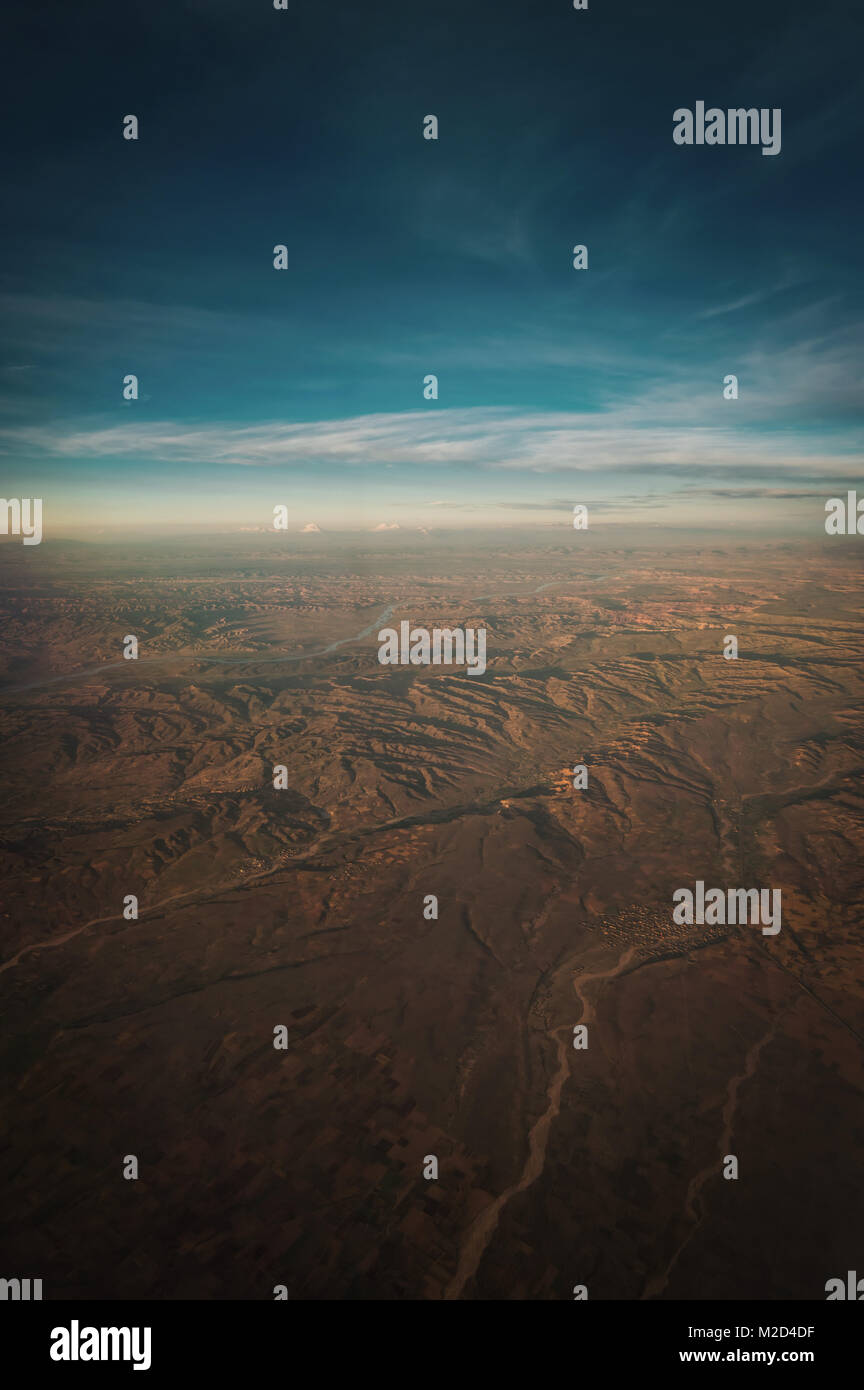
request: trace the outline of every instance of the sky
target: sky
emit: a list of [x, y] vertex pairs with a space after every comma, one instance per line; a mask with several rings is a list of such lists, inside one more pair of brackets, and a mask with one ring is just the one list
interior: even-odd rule
[[[17, 55], [7, 69], [0, 303], [5, 329], [0, 364], [0, 488], [4, 497], [42, 497], [45, 537], [272, 528], [274, 506], [285, 506], [292, 531], [570, 526], [574, 504], [587, 505], [591, 525], [720, 525], [738, 531], [824, 534], [824, 500], [862, 482], [862, 87], [859, 75], [864, 12], [843, 4], [732, 0], [721, 6], [593, 0], [580, 12], [568, 0], [294, 1], [180, 0], [135, 7], [93, 0], [85, 6], [7, 4], [4, 47]], [[782, 148], [772, 157], [756, 146], [679, 146], [672, 139], [674, 110], [707, 106], [781, 109]], [[139, 399], [123, 400], [124, 376], [138, 376]], [[123, 139], [125, 115], [138, 116], [139, 140]], [[588, 269], [573, 269], [573, 246], [588, 246]], [[438, 140], [423, 139], [424, 117], [438, 117]], [[738, 376], [738, 400], [723, 399], [726, 375]], [[286, 245], [288, 269], [273, 269], [273, 247]], [[424, 378], [438, 377], [438, 399], [424, 399]]]

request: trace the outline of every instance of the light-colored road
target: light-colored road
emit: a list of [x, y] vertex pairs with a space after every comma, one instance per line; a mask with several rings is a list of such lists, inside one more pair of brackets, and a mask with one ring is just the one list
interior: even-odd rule
[[[497, 1197], [475, 1220], [466, 1233], [462, 1246], [456, 1273], [443, 1294], [446, 1301], [460, 1298], [466, 1285], [476, 1273], [497, 1228], [502, 1210], [512, 1198], [532, 1185], [541, 1175], [545, 1166], [550, 1129], [560, 1110], [562, 1090], [570, 1069], [570, 1041], [572, 1037], [572, 1025], [566, 1023], [554, 1031], [557, 1047], [557, 1067], [547, 1090], [547, 1107], [530, 1131], [527, 1158], [520, 1178]], [[636, 953], [637, 948], [631, 946], [610, 969], [574, 977], [574, 989], [582, 1007], [579, 1023], [588, 1024], [594, 1021], [596, 1005], [589, 1004], [585, 991], [588, 984], [613, 978], [624, 969]]]
[[[241, 657], [230, 657], [220, 654], [188, 652], [175, 652], [152, 658], [139, 658], [134, 665], [139, 666], [186, 662], [225, 666], [248, 666], [286, 664], [296, 663], [327, 655], [348, 645], [364, 640], [373, 633], [380, 624], [388, 622], [396, 609], [396, 602], [391, 600], [364, 629], [355, 635], [335, 640], [321, 647], [307, 652], [269, 656], [253, 654]], [[83, 679], [111, 670], [130, 672], [130, 662], [121, 659], [32, 682], [8, 687], [0, 692], [0, 699], [9, 694], [17, 694]], [[602, 582], [607, 576], [603, 575], [583, 580], [552, 581], [524, 591], [517, 591], [497, 596], [503, 598], [536, 594], [546, 589], [570, 583], [591, 584]], [[470, 603], [493, 598], [491, 594], [466, 600]]]
[[[388, 622], [395, 608], [391, 602], [360, 633], [336, 640], [321, 648], [297, 654], [282, 654], [275, 656], [251, 654], [241, 658], [190, 652], [169, 653], [155, 658], [140, 658], [135, 661], [135, 666], [188, 662], [232, 666], [247, 666], [295, 663], [327, 655], [345, 646], [366, 639], [381, 623]], [[0, 695], [21, 693], [92, 676], [108, 670], [124, 669], [128, 674], [133, 669], [128, 661], [123, 659], [48, 678], [44, 680], [7, 688]]]
[[755, 1074], [761, 1052], [774, 1035], [780, 1018], [774, 1020], [768, 1031], [750, 1047], [745, 1057], [743, 1070], [729, 1079], [722, 1116], [723, 1128], [715, 1158], [690, 1180], [685, 1199], [685, 1218], [692, 1224], [665, 1267], [649, 1280], [641, 1296], [641, 1300], [655, 1299], [665, 1292], [670, 1277], [683, 1251], [701, 1226], [705, 1213], [701, 1198], [702, 1190], [709, 1179], [722, 1175], [721, 1162], [731, 1150], [740, 1087]]

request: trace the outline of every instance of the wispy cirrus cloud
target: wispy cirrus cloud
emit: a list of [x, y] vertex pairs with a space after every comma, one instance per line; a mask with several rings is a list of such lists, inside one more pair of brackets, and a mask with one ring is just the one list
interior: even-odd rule
[[775, 284], [757, 289], [748, 293], [738, 296], [731, 300], [708, 308], [696, 315], [697, 319], [704, 320], [726, 315], [765, 302], [800, 282], [788, 277]]
[[149, 461], [180, 465], [204, 463], [248, 468], [399, 465], [409, 468], [457, 467], [474, 471], [511, 470], [540, 473], [635, 472], [648, 468], [674, 473], [684, 470], [721, 473], [726, 476], [761, 474], [777, 479], [793, 474], [831, 475], [854, 458], [860, 438], [856, 430], [808, 433], [796, 429], [749, 427], [737, 410], [738, 402], [701, 407], [701, 415], [728, 416], [730, 424], [696, 423], [700, 413], [693, 405], [667, 399], [598, 412], [527, 412], [499, 407], [409, 411], [298, 423], [228, 424], [134, 423], [86, 428], [48, 424], [0, 431], [0, 448], [8, 455], [36, 458]]

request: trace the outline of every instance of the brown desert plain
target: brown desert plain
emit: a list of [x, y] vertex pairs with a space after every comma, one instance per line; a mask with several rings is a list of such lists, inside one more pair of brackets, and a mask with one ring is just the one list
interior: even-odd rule
[[[290, 1299], [571, 1300], [578, 1284], [594, 1299], [825, 1299], [825, 1284], [864, 1260], [864, 1085], [862, 564], [855, 539], [752, 544], [731, 538], [561, 531], [530, 536], [220, 537], [127, 546], [64, 542], [2, 544], [3, 905], [0, 920], [0, 1273], [43, 1278], [45, 1299], [270, 1299], [281, 1284]], [[379, 664], [377, 631], [404, 619], [423, 627], [486, 627], [487, 671]], [[709, 887], [781, 889], [783, 927], [675, 925], [671, 895], [701, 879]], [[725, 634], [738, 636], [739, 659], [722, 658]], [[126, 635], [138, 637], [139, 660], [122, 659]], [[723, 1178], [726, 1155], [738, 1158], [738, 1180]], [[138, 920], [123, 918], [127, 895], [138, 898]], [[577, 1024], [587, 1024], [588, 1048], [573, 1047]], [[123, 1178], [128, 1155], [139, 1162], [138, 1180]], [[274, 765], [287, 768], [287, 788], [274, 788]], [[587, 767], [587, 787], [573, 787], [575, 765]]]

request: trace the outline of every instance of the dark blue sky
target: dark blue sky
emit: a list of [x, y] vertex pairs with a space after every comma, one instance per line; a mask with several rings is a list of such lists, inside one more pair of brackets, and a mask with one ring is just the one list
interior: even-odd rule
[[[490, 525], [563, 518], [572, 501], [588, 501], [605, 520], [633, 521], [635, 507], [672, 520], [761, 517], [757, 525], [821, 524], [823, 499], [858, 474], [862, 422], [861, 81], [864, 15], [848, 3], [640, 4], [595, 0], [581, 13], [564, 1], [336, 4], [291, 0], [286, 13], [264, 0], [175, 0], [171, 3], [7, 6], [6, 156], [1, 297], [7, 329], [0, 384], [3, 495], [41, 495], [62, 526], [113, 527], [132, 510], [141, 523], [268, 525], [274, 503], [286, 502], [300, 525]], [[679, 147], [672, 142], [672, 111], [702, 100], [715, 107], [782, 108], [782, 152], [766, 158], [757, 147]], [[122, 401], [122, 378], [137, 373], [141, 399]], [[589, 270], [573, 271], [573, 244], [588, 245]], [[273, 271], [274, 244], [288, 245], [289, 270]], [[140, 119], [138, 142], [121, 138], [127, 112]], [[739, 400], [722, 399], [725, 374], [739, 375]], [[439, 141], [422, 139], [423, 116], [439, 117]], [[426, 374], [439, 376], [439, 400], [422, 398]]]

